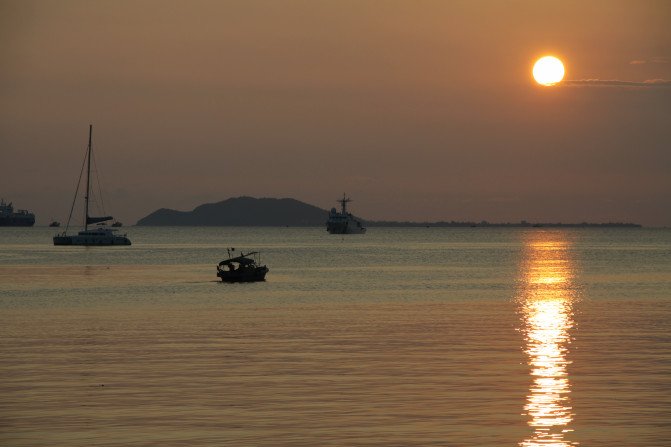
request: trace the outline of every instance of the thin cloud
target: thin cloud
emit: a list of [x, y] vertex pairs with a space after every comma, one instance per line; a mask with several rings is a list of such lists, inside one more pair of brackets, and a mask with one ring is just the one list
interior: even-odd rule
[[582, 80], [566, 80], [561, 83], [571, 86], [604, 86], [627, 87], [646, 87], [650, 88], [659, 87], [671, 87], [671, 80], [661, 79], [653, 79], [640, 82], [631, 81], [615, 80], [587, 79]]
[[665, 57], [654, 57], [648, 60], [644, 59], [639, 59], [630, 61], [629, 64], [632, 65], [640, 65], [648, 63], [657, 64], [665, 64], [670, 62], [669, 58]]

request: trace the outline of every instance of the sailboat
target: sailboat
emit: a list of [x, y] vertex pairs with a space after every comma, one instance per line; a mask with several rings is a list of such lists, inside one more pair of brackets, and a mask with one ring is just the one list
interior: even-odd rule
[[[104, 222], [113, 220], [113, 216], [107, 216], [95, 217], [89, 215], [89, 207], [91, 192], [91, 169], [92, 147], [92, 125], [90, 125], [87, 151], [85, 157], [85, 161], [87, 165], [87, 170], [85, 198], [85, 211], [84, 228], [75, 235], [68, 235], [67, 233], [79, 190], [81, 179], [81, 172], [67, 224], [64, 232], [53, 237], [54, 245], [71, 245], [94, 246], [125, 245], [131, 245], [131, 242], [126, 235], [117, 235], [116, 230], [105, 226]], [[93, 228], [89, 229], [90, 225], [95, 225]]]

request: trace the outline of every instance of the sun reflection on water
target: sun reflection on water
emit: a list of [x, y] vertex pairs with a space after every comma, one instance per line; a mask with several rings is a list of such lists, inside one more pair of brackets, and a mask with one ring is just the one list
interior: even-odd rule
[[570, 424], [574, 416], [570, 402], [570, 385], [567, 367], [571, 362], [567, 359], [568, 347], [571, 341], [569, 332], [573, 326], [573, 307], [577, 298], [573, 279], [575, 267], [571, 255], [569, 243], [556, 234], [543, 232], [535, 235], [524, 244], [526, 253], [522, 274], [522, 287], [518, 298], [523, 321], [523, 331], [525, 335], [525, 346], [532, 382], [524, 409], [534, 433], [519, 444], [525, 447], [563, 447], [577, 445], [577, 442], [566, 440], [567, 434], [571, 432]]

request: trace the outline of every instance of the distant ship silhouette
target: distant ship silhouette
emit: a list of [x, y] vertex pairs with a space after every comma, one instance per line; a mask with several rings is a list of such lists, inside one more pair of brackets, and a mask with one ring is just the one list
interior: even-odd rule
[[360, 221], [356, 220], [352, 214], [347, 211], [347, 203], [351, 202], [351, 199], [347, 197], [345, 193], [343, 193], [343, 198], [338, 200], [341, 205], [341, 211], [337, 212], [336, 208], [332, 208], [329, 214], [328, 220], [326, 224], [327, 231], [331, 234], [362, 234], [366, 232], [366, 229]]

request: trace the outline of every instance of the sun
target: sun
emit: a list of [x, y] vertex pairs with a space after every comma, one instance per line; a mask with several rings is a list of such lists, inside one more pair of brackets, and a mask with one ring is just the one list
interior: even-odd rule
[[533, 76], [537, 83], [546, 86], [550, 86], [559, 83], [563, 78], [565, 72], [563, 64], [559, 59], [553, 56], [545, 56], [536, 61], [533, 68]]

